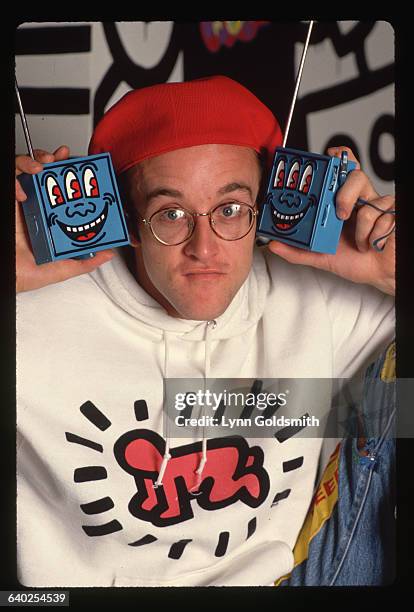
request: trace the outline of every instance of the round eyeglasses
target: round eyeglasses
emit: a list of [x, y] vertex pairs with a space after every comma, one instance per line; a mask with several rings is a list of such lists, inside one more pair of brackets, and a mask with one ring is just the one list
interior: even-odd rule
[[194, 213], [180, 207], [164, 208], [152, 214], [149, 219], [139, 218], [149, 227], [154, 238], [162, 244], [172, 246], [181, 244], [190, 238], [195, 230], [195, 217], [208, 216], [211, 228], [217, 236], [224, 240], [231, 241], [239, 240], [248, 234], [253, 226], [257, 212], [253, 206], [237, 202], [232, 202], [218, 205], [206, 213]]

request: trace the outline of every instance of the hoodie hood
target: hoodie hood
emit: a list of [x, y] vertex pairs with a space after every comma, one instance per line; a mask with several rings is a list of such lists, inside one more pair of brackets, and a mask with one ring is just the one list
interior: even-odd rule
[[[168, 315], [164, 308], [143, 290], [127, 267], [121, 255], [118, 251], [112, 260], [91, 273], [91, 277], [113, 302], [140, 322], [144, 331], [156, 341], [162, 339], [165, 331], [181, 336], [182, 340], [195, 341], [201, 341], [205, 339], [207, 321], [190, 320], [177, 318]], [[255, 249], [250, 274], [224, 313], [215, 319], [215, 339], [221, 340], [240, 335], [257, 323], [262, 315], [270, 285], [270, 280], [265, 260], [261, 254]]]

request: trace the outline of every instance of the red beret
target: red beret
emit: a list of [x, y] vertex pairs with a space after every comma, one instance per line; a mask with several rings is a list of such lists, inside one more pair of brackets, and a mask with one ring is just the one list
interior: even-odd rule
[[89, 145], [89, 154], [110, 152], [116, 173], [119, 174], [141, 161], [177, 149], [205, 144], [229, 144], [249, 147], [260, 153], [265, 153], [267, 164], [271, 165], [275, 147], [282, 144], [282, 134], [278, 123], [271, 111], [250, 91], [235, 81], [225, 76], [214, 76], [180, 83], [165, 83], [130, 91], [112, 106], [96, 126]]

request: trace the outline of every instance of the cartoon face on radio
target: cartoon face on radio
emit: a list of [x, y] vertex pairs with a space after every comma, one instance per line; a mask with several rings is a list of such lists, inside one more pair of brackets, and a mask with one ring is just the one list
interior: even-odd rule
[[304, 244], [309, 244], [317, 214], [317, 207], [328, 165], [327, 161], [316, 155], [300, 156], [285, 149], [276, 153], [273, 166], [272, 174], [266, 199], [270, 216], [267, 221], [274, 236], [287, 237]]
[[78, 158], [60, 163], [46, 164], [39, 180], [42, 197], [43, 210], [56, 256], [82, 250], [113, 245], [121, 238], [126, 238], [127, 234], [115, 183], [106, 156]]
[[316, 211], [316, 205], [318, 201], [318, 193], [314, 186], [317, 186], [316, 167], [314, 160], [301, 158], [286, 154], [277, 153], [274, 164], [271, 188], [267, 196], [267, 201], [270, 205], [272, 229], [275, 233], [285, 237], [295, 235], [296, 239], [306, 241], [315, 221]]

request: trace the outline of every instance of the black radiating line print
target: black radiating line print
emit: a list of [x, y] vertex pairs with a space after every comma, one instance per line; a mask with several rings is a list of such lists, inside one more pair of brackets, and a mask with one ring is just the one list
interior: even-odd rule
[[278, 504], [278, 502], [282, 500], [287, 498], [290, 495], [291, 489], [287, 489], [283, 491], [276, 494], [271, 505], [271, 507]]
[[91, 26], [87, 25], [80, 26], [39, 27], [33, 28], [17, 28], [15, 35], [15, 55], [32, 55], [82, 53], [86, 53], [91, 51]]
[[83, 415], [95, 426], [103, 432], [111, 426], [111, 422], [107, 418], [90, 400], [86, 402], [80, 406], [80, 410]]
[[148, 534], [136, 541], [128, 544], [130, 546], [137, 547], [148, 544], [158, 540], [156, 537], [150, 534]]
[[301, 457], [295, 458], [295, 459], [284, 462], [283, 463], [283, 471], [284, 473], [295, 470], [302, 466], [304, 459], [302, 455]]
[[248, 526], [248, 531], [247, 535], [246, 540], [250, 538], [254, 533], [256, 531], [257, 525], [257, 520], [255, 516], [254, 518], [249, 521]]
[[82, 526], [82, 528], [88, 536], [93, 537], [107, 535], [119, 531], [123, 529], [122, 525], [116, 519], [110, 522], [102, 525], [92, 526]]
[[[250, 394], [251, 392], [256, 399], [258, 394], [260, 392], [261, 392], [263, 385], [263, 381], [259, 380], [255, 380], [250, 390]], [[255, 405], [247, 406], [245, 406], [242, 411], [239, 418], [245, 419], [250, 418], [254, 410], [255, 406]]]
[[193, 407], [192, 405], [187, 403], [187, 397], [188, 393], [186, 393], [185, 396], [185, 407], [180, 413], [180, 417], [181, 415], [183, 419], [186, 419], [191, 418], [192, 414]]
[[278, 401], [276, 401], [275, 405], [269, 405], [263, 410], [262, 415], [263, 419], [271, 418], [276, 412], [279, 409], [280, 405]]
[[106, 479], [107, 477], [107, 472], [105, 468], [101, 466], [89, 466], [75, 469], [74, 474], [74, 481], [78, 483]]
[[65, 432], [65, 436], [68, 442], [78, 444], [92, 449], [102, 453], [103, 449], [102, 445], [68, 432]]
[[182, 555], [187, 544], [193, 540], [190, 539], [184, 539], [177, 542], [172, 545], [168, 554], [168, 557], [172, 559], [179, 559]]
[[[278, 441], [278, 442], [282, 443], [295, 435], [307, 426], [305, 425], [300, 425], [296, 426], [289, 426], [282, 429], [275, 433], [274, 436]], [[309, 417], [309, 413], [306, 413], [299, 418], [304, 419]]]
[[221, 422], [225, 412], [226, 406], [225, 402], [222, 400], [219, 405], [217, 409], [214, 414], [214, 418], [217, 419], [218, 422]]
[[148, 408], [147, 404], [145, 400], [135, 400], [134, 405], [135, 417], [137, 421], [141, 421], [145, 420], [149, 418], [148, 412]]
[[80, 507], [85, 514], [97, 514], [102, 513], [114, 508], [114, 504], [113, 500], [109, 497], [105, 497], [95, 501], [80, 505]]
[[219, 539], [215, 553], [215, 557], [220, 557], [225, 555], [228, 546], [230, 533], [228, 532], [221, 532], [219, 538]]

